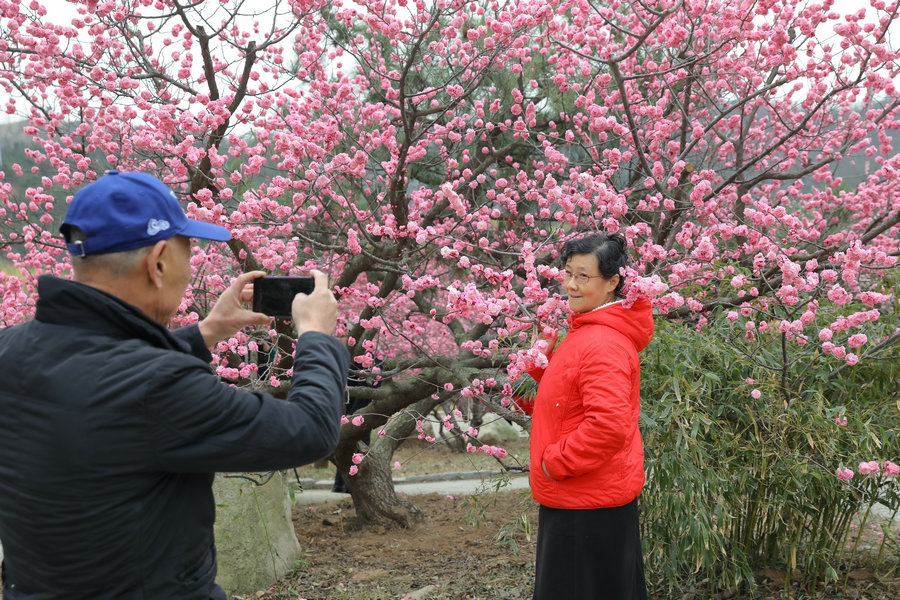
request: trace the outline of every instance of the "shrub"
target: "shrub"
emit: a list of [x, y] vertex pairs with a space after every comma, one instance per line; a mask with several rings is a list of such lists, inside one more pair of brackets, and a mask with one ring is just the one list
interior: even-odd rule
[[[643, 355], [643, 405], [642, 418], [648, 479], [641, 501], [646, 567], [652, 585], [672, 589], [705, 583], [711, 590], [753, 586], [758, 570], [772, 568], [792, 573], [794, 581], [807, 590], [822, 581], [837, 580], [855, 564], [866, 559], [882, 570], [898, 557], [884, 550], [897, 539], [886, 526], [884, 541], [870, 554], [863, 553], [858, 534], [872, 517], [870, 506], [877, 501], [895, 515], [899, 506], [897, 477], [858, 475], [847, 483], [836, 476], [836, 469], [871, 460], [896, 462], [897, 434], [900, 422], [895, 385], [900, 372], [897, 360], [866, 360], [849, 369], [838, 366], [816, 346], [791, 344], [776, 328], [753, 336], [734, 335], [735, 326], [720, 315], [700, 329], [690, 323], [659, 321], [654, 341]], [[894, 333], [886, 330], [869, 330], [870, 339]]]

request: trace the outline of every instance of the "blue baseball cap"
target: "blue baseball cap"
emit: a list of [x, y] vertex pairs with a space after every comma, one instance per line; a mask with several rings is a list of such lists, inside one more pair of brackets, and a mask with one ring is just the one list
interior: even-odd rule
[[[60, 229], [70, 253], [77, 256], [118, 252], [149, 246], [177, 235], [219, 241], [231, 240], [231, 233], [224, 227], [187, 218], [173, 191], [154, 176], [139, 172], [120, 173], [113, 169], [97, 180], [85, 186], [74, 194]], [[70, 227], [77, 227], [87, 238], [83, 241], [70, 239]]]

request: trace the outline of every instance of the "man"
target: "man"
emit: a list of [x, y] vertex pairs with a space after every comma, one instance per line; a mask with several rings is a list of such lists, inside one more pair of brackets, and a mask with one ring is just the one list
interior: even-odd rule
[[0, 332], [0, 539], [5, 555], [2, 570], [4, 599], [225, 599], [225, 593], [215, 584], [216, 560], [213, 533], [215, 510], [211, 488], [214, 472], [285, 469], [328, 456], [336, 446], [348, 365], [347, 349], [333, 336], [337, 304], [322, 273], [314, 270], [315, 290], [295, 297], [291, 310], [298, 335], [291, 386], [286, 401], [222, 384], [209, 367], [209, 347], [246, 326], [269, 323], [267, 316], [244, 309], [256, 271], [239, 276], [200, 324], [169, 332], [166, 326], [179, 307], [190, 278], [190, 237], [224, 241], [231, 237], [226, 228], [187, 219], [171, 190], [148, 174], [110, 172], [75, 194], [61, 229], [72, 257], [74, 281], [40, 277], [35, 319]]

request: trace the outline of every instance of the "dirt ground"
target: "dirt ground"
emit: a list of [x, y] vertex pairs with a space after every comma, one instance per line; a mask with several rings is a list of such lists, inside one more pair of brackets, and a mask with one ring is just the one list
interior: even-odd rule
[[466, 498], [431, 495], [414, 497], [414, 502], [425, 514], [425, 524], [413, 532], [395, 529], [390, 530], [358, 531], [351, 526], [353, 510], [350, 500], [345, 500], [307, 507], [295, 512], [294, 522], [299, 538], [306, 541], [305, 565], [281, 582], [277, 589], [287, 594], [273, 598], [319, 600], [342, 598], [362, 600], [413, 598], [420, 600], [455, 599], [530, 599], [530, 583], [533, 579], [535, 509], [529, 514], [531, 532], [518, 535], [519, 555], [498, 542], [498, 519], [506, 518], [508, 504], [517, 504], [522, 495], [517, 492], [499, 494], [485, 507]]
[[[294, 513], [295, 528], [305, 551], [296, 571], [281, 580], [271, 589], [240, 599], [295, 600], [525, 600], [531, 598], [536, 534], [536, 510], [527, 493], [502, 491], [476, 501], [466, 497], [416, 496], [412, 499], [425, 515], [425, 524], [417, 530], [382, 529], [362, 532], [354, 528], [352, 502], [347, 498], [299, 508]], [[897, 600], [900, 596], [900, 580], [880, 581], [864, 570], [854, 573], [846, 590], [823, 589], [814, 596], [797, 595], [783, 596], [783, 575], [776, 572], [760, 574], [761, 585], [751, 594], [715, 594], [716, 600], [777, 600], [805, 598], [827, 600]], [[673, 595], [651, 594], [652, 600], [701, 600], [709, 595], [682, 592]], [[521, 513], [524, 508], [525, 520], [510, 524], [508, 515]], [[517, 544], [518, 554], [512, 551], [510, 538]]]
[[[389, 529], [359, 530], [354, 525], [352, 501], [344, 496], [322, 504], [296, 507], [293, 521], [304, 553], [294, 571], [270, 588], [237, 600], [298, 600], [520, 600], [531, 599], [538, 510], [527, 491], [500, 491], [471, 496], [416, 495], [410, 498], [425, 515], [425, 523], [416, 530]], [[900, 600], [900, 579], [883, 581], [862, 570], [854, 573], [846, 590], [823, 589], [814, 595], [784, 595], [783, 573], [759, 573], [760, 585], [750, 594], [729, 593], [712, 596], [718, 600], [783, 600], [787, 598], [817, 600]], [[404, 462], [403, 475], [490, 467], [492, 461], [477, 457], [453, 454], [439, 448], [426, 448], [413, 444], [401, 448], [394, 457]], [[652, 594], [652, 600], [699, 600], [710, 595], [680, 592], [674, 595]], [[519, 459], [527, 455], [527, 443], [513, 443], [507, 449]], [[313, 467], [300, 475], [309, 476]], [[334, 473], [327, 467], [321, 473]]]
[[[275, 600], [327, 600], [336, 599], [361, 600], [392, 599], [433, 600], [442, 599], [522, 599], [531, 598], [537, 514], [537, 508], [527, 491], [503, 491], [470, 496], [415, 495], [409, 498], [424, 514], [424, 525], [413, 531], [398, 529], [359, 530], [355, 527], [352, 501], [344, 495], [324, 504], [300, 506], [294, 511], [294, 525], [304, 553], [297, 570], [260, 597]], [[426, 444], [412, 440], [402, 445], [393, 457], [403, 465], [394, 477], [405, 477], [451, 471], [498, 470], [498, 461], [486, 455], [451, 452], [444, 446]], [[524, 439], [503, 446], [510, 454], [503, 463], [514, 467], [527, 463], [528, 441]], [[322, 469], [311, 466], [300, 470], [299, 476], [320, 479], [333, 478], [333, 466]], [[510, 524], [510, 515], [524, 515]]]

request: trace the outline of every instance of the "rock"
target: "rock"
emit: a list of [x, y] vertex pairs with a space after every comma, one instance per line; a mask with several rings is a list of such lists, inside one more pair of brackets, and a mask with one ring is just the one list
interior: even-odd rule
[[218, 557], [218, 575], [216, 580], [229, 597], [239, 594], [246, 594], [267, 588], [278, 579], [293, 569], [296, 560], [300, 558], [300, 548], [291, 518], [291, 505], [284, 479], [279, 471], [262, 487], [245, 479], [216, 476], [213, 490], [217, 507], [215, 534]]
[[505, 442], [516, 440], [520, 437], [519, 433], [515, 427], [507, 421], [494, 413], [486, 413], [483, 417], [483, 423], [479, 429], [478, 440], [484, 444], [489, 445], [501, 445]]
[[401, 600], [418, 600], [423, 598], [430, 594], [439, 590], [440, 586], [438, 585], [428, 585], [405, 595], [401, 596]]

